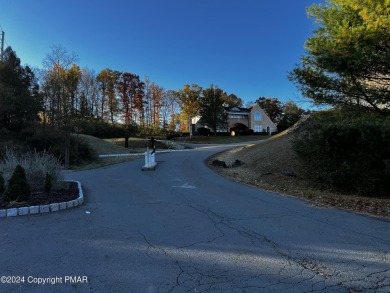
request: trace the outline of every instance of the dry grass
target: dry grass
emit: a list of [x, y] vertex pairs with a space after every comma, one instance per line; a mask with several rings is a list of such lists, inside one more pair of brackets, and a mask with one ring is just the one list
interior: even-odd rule
[[[146, 147], [150, 145], [150, 139], [140, 138], [129, 138], [129, 150], [134, 153], [139, 152], [144, 152], [146, 148]], [[183, 147], [173, 141], [156, 139], [155, 142], [156, 149], [182, 149]], [[125, 139], [123, 138], [115, 138], [113, 139], [104, 139], [104, 141], [109, 142], [121, 147], [124, 147], [125, 143]]]
[[[360, 213], [383, 217], [390, 218], [390, 198], [369, 198], [348, 194], [342, 194], [328, 188], [307, 178], [303, 169], [296, 158], [292, 149], [292, 140], [295, 134], [293, 131], [288, 132], [286, 131], [256, 145], [238, 148], [221, 153], [209, 158], [208, 163], [215, 171], [234, 180], [263, 189], [310, 200], [317, 206], [329, 206], [341, 208], [354, 211]], [[212, 166], [212, 161], [216, 159], [226, 162], [229, 167], [237, 160], [244, 162], [242, 166], [226, 169]]]
[[[96, 154], [101, 155], [117, 154], [138, 153], [142, 153], [145, 149], [136, 148], [126, 148], [111, 142], [106, 141], [92, 136], [79, 134], [79, 139], [87, 143], [92, 149]], [[127, 156], [125, 157], [114, 157], [100, 158], [96, 161], [87, 163], [77, 166], [71, 168], [78, 171], [83, 170], [87, 170], [106, 166], [132, 160], [139, 158], [138, 156]]]
[[125, 148], [123, 142], [122, 147], [118, 142], [117, 144], [117, 139], [107, 139], [105, 140], [97, 138], [92, 136], [79, 134], [79, 138], [90, 145], [90, 146], [94, 151], [97, 154], [101, 155], [106, 154], [104, 155], [111, 154], [120, 154], [133, 153], [140, 152], [140, 153], [144, 151], [144, 149], [145, 148], [141, 149], [139, 147], [135, 148], [130, 146], [129, 148]]
[[174, 138], [175, 141], [182, 142], [192, 143], [207, 144], [229, 144], [245, 142], [251, 141], [264, 140], [268, 138], [268, 136], [266, 135], [252, 135], [232, 136], [226, 135], [216, 136], [210, 135], [212, 136], [195, 136], [191, 139], [188, 137], [180, 137]]
[[[88, 144], [96, 154], [101, 155], [123, 154], [134, 153], [139, 153], [141, 156], [132, 156], [112, 157], [108, 157], [100, 158], [96, 161], [82, 164], [81, 166], [75, 166], [71, 169], [76, 170], [85, 170], [97, 168], [128, 161], [140, 158], [145, 151], [149, 141], [148, 139], [134, 138], [129, 138], [129, 148], [124, 147], [125, 138], [105, 139], [100, 139], [92, 136], [79, 134], [79, 138]], [[179, 145], [169, 141], [160, 140], [156, 140], [156, 149], [173, 149], [184, 148]]]

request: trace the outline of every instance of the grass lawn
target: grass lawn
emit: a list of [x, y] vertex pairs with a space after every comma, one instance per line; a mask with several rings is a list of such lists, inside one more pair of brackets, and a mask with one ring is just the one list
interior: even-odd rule
[[225, 144], [238, 143], [252, 141], [264, 140], [269, 138], [269, 136], [265, 135], [255, 135], [235, 136], [231, 136], [225, 135], [227, 136], [195, 136], [191, 139], [188, 137], [182, 137], [174, 138], [174, 141], [179, 142], [195, 143], [204, 144]]
[[[129, 148], [124, 148], [125, 142], [125, 138], [104, 139], [100, 139], [92, 136], [79, 134], [79, 139], [87, 143], [97, 155], [127, 154], [128, 153], [139, 153], [141, 156], [132, 156], [110, 157], [98, 158], [97, 160], [90, 162], [86, 162], [79, 166], [72, 166], [71, 169], [79, 171], [84, 170], [92, 169], [136, 159], [142, 157], [150, 140], [146, 139], [138, 138], [129, 138]], [[177, 149], [184, 148], [173, 142], [162, 140], [156, 140], [155, 144], [157, 149]]]
[[[147, 146], [150, 141], [150, 140], [147, 139], [130, 137], [129, 140], [129, 149], [134, 151], [137, 150], [142, 149], [142, 151], [145, 151]], [[123, 138], [111, 138], [109, 139], [104, 139], [104, 141], [124, 148], [125, 144], [125, 139]]]
[[[124, 146], [124, 141], [122, 146], [118, 143], [114, 143], [109, 140], [105, 140], [97, 138], [92, 136], [79, 134], [79, 139], [87, 143], [92, 149], [96, 155], [123, 154], [130, 153], [138, 153], [142, 154], [144, 151], [144, 149], [126, 148]], [[71, 169], [79, 171], [84, 170], [92, 169], [123, 162], [136, 159], [141, 157], [142, 155], [138, 156], [112, 157], [102, 158], [98, 158], [97, 160], [90, 162], [86, 162], [81, 165], [77, 166], [72, 166]]]

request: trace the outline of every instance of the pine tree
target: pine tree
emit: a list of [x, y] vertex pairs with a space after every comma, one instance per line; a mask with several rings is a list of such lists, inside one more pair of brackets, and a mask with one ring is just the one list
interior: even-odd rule
[[23, 67], [20, 60], [10, 46], [4, 50], [4, 61], [0, 63], [0, 128], [4, 128], [15, 131], [20, 131], [25, 127], [30, 125], [39, 119], [38, 114], [41, 108], [41, 98], [39, 92], [39, 88], [33, 71], [27, 66]]
[[289, 75], [290, 80], [294, 82], [303, 95], [314, 101], [317, 105], [352, 105], [359, 108], [370, 109], [383, 114], [390, 114], [390, 84], [389, 80], [390, 72], [390, 6], [388, 0], [329, 0], [324, 4], [313, 4], [308, 10], [308, 15], [316, 21], [317, 25], [312, 37], [307, 40], [306, 45], [307, 54], [301, 60], [301, 64], [296, 67]]
[[23, 167], [19, 165], [17, 165], [15, 169], [11, 178], [8, 183], [8, 187], [4, 195], [4, 200], [9, 201], [24, 201], [28, 199], [30, 195], [31, 191], [31, 189], [27, 181], [25, 171]]

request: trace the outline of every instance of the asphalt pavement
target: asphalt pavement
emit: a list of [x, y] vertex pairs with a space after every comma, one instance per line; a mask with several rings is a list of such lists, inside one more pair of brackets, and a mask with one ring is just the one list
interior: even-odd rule
[[87, 171], [66, 173], [66, 178], [81, 181], [86, 199], [84, 205], [73, 209], [52, 213], [0, 219], [0, 292], [233, 292], [390, 292], [390, 221], [332, 208], [319, 208], [306, 201], [257, 189], [226, 179], [210, 170], [203, 162], [207, 157], [226, 148], [208, 145], [190, 151], [156, 154], [158, 165], [155, 171], [141, 171], [143, 159]]

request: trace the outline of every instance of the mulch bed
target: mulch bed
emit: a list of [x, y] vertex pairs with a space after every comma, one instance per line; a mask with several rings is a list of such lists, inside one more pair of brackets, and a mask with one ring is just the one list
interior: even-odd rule
[[0, 195], [0, 209], [15, 208], [31, 206], [45, 205], [55, 203], [65, 202], [73, 200], [78, 198], [79, 192], [77, 183], [73, 182], [66, 182], [63, 188], [57, 190], [53, 190], [47, 193], [43, 191], [36, 191], [31, 193], [29, 201], [19, 202], [8, 202], [4, 201]]

